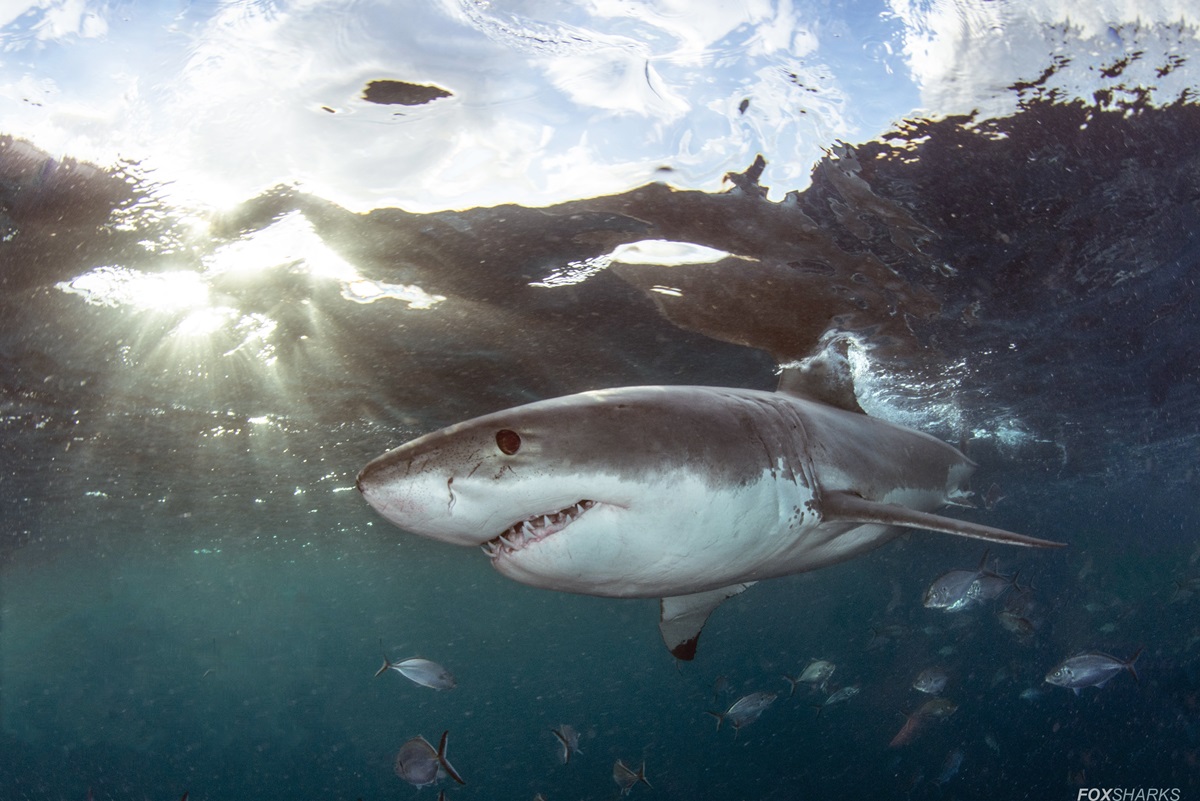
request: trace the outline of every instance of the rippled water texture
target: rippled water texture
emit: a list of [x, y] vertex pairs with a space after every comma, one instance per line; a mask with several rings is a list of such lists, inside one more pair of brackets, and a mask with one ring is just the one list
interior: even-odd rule
[[[1195, 11], [1185, 2], [1140, 9], [1135, 20], [1115, 5], [999, 2], [881, 3], [840, 9], [784, 2], [442, 2], [432, 3], [15, 4], [0, 10], [0, 791], [2, 799], [384, 799], [415, 792], [393, 772], [397, 750], [415, 735], [439, 743], [467, 784], [440, 782], [451, 799], [613, 798], [615, 760], [647, 775], [630, 793], [645, 798], [1075, 798], [1081, 787], [1197, 789], [1200, 566], [1197, 456], [1200, 414], [1200, 114]], [[779, 370], [830, 346], [848, 356], [858, 401], [868, 413], [959, 443], [979, 466], [972, 520], [1070, 544], [1057, 553], [994, 548], [991, 567], [1025, 589], [953, 614], [921, 606], [929, 582], [984, 556], [977, 544], [917, 532], [847, 564], [756, 585], [714, 613], [693, 663], [675, 663], [659, 641], [656, 603], [561, 595], [502, 579], [482, 554], [406, 535], [370, 511], [353, 485], [358, 469], [385, 450], [440, 426], [524, 402], [600, 387], [664, 383], [774, 389]], [[1042, 680], [1064, 658], [1093, 649], [1125, 659], [1144, 646], [1135, 668], [1077, 696]], [[378, 666], [418, 656], [451, 672], [456, 687], [438, 692]], [[752, 691], [779, 697], [735, 736], [710, 718]], [[920, 672], [937, 666], [948, 676], [939, 704], [911, 687]], [[790, 683], [815, 658], [837, 664], [825, 688]], [[554, 729], [578, 731], [578, 750], [565, 765]]]

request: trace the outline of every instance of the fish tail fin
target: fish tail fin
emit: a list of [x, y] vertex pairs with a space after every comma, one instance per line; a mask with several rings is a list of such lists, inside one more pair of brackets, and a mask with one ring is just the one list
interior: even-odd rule
[[376, 678], [393, 666], [382, 646], [382, 639], [380, 636], [379, 642], [379, 646], [381, 650], [381, 654], [383, 655], [384, 663], [382, 667], [374, 674]]
[[558, 740], [562, 750], [560, 760], [564, 765], [568, 764], [570, 756], [570, 750], [568, 746], [568, 742], [559, 729], [552, 728], [550, 731], [556, 738]]
[[441, 736], [437, 753], [437, 757], [440, 764], [449, 776], [461, 785], [466, 785], [465, 781], [453, 766], [449, 762], [446, 755], [448, 736], [448, 730], [445, 730]]
[[985, 548], [978, 567], [978, 571], [983, 572], [987, 571], [987, 560], [990, 552], [990, 548]]
[[824, 705], [809, 705], [816, 710], [816, 718], [819, 719], [823, 711]]
[[645, 772], [645, 762], [643, 761], [641, 765], [637, 774], [637, 780], [644, 784], [649, 788], [653, 788], [651, 784], [646, 777]]
[[794, 678], [789, 675], [785, 674], [781, 677], [790, 684], [790, 686], [788, 699], [793, 697], [798, 682], [798, 678]]
[[1134, 665], [1144, 650], [1145, 646], [1143, 645], [1138, 647], [1134, 654], [1123, 664], [1124, 668], [1130, 672], [1136, 682], [1140, 683], [1140, 678]]
[[1008, 586], [1020, 593], [1021, 588], [1019, 583], [1020, 569], [1018, 569], [1009, 580]]
[[706, 715], [707, 714], [715, 718], [717, 722], [716, 730], [719, 731], [724, 718], [724, 713], [718, 713], [710, 711], [706, 711]]

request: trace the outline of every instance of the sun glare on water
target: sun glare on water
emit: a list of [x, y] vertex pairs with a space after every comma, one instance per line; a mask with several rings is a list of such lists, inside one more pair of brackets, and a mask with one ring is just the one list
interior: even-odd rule
[[67, 282], [58, 283], [57, 288], [69, 294], [78, 295], [90, 304], [114, 307], [128, 307], [138, 311], [176, 312], [208, 306], [209, 300], [209, 286], [200, 274], [188, 271], [149, 273], [121, 266], [101, 266]]
[[[267, 287], [282, 274], [302, 274], [315, 281], [336, 283], [343, 299], [360, 304], [390, 299], [404, 303], [409, 310], [430, 310], [446, 299], [413, 285], [390, 284], [363, 276], [358, 269], [325, 243], [305, 215], [295, 211], [258, 230], [214, 248], [200, 258], [198, 268], [153, 272], [128, 266], [110, 265], [98, 267], [56, 286], [60, 291], [82, 298], [86, 303], [130, 312], [160, 326], [165, 315], [172, 319], [166, 344], [177, 357], [182, 346], [204, 353], [203, 342], [214, 357], [251, 356], [259, 365], [275, 362], [277, 321], [260, 309], [247, 309], [242, 294], [253, 295], [258, 288]], [[310, 298], [298, 301], [315, 314]]]

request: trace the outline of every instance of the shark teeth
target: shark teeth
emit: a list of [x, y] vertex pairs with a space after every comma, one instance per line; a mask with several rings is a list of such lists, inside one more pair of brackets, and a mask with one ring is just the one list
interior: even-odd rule
[[503, 555], [509, 555], [533, 543], [541, 540], [564, 529], [586, 511], [597, 504], [592, 500], [582, 500], [574, 505], [553, 513], [538, 515], [512, 525], [498, 536], [484, 543], [480, 547], [491, 560]]

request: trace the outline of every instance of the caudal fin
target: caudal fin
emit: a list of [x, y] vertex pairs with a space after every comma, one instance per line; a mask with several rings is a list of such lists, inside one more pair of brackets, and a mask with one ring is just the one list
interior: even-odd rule
[[[384, 665], [376, 672], [375, 677], [377, 677], [383, 674], [389, 669], [395, 667], [385, 653], [383, 653]], [[379, 643], [381, 651], [383, 651], [382, 638], [380, 638]]]
[[637, 780], [644, 784], [649, 788], [652, 788], [652, 786], [645, 776], [645, 762], [643, 761], [636, 776]]
[[979, 564], [976, 571], [982, 574], [988, 572], [987, 567], [987, 562], [990, 551], [990, 548], [985, 548]]
[[559, 729], [551, 729], [552, 734], [557, 738], [561, 747], [560, 761], [564, 764], [568, 764], [570, 759], [571, 751], [568, 740]]
[[1123, 667], [1130, 672], [1134, 679], [1140, 684], [1140, 678], [1134, 666], [1136, 662], [1144, 650], [1144, 646], [1139, 646], [1135, 652], [1127, 661], [1123, 663]]
[[448, 739], [448, 729], [441, 736], [437, 753], [437, 757], [441, 766], [449, 776], [461, 785], [466, 785], [465, 781], [449, 762], [446, 756], [447, 743]]

